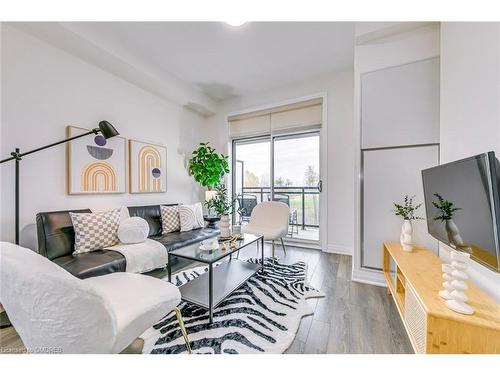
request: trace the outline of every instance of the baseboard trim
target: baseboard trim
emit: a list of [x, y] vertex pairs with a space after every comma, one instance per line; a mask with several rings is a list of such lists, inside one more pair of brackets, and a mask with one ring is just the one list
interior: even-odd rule
[[328, 244], [326, 250], [326, 252], [331, 253], [343, 255], [347, 255], [352, 256], [353, 252], [353, 249], [349, 247], [345, 246], [330, 244]]
[[373, 285], [385, 287], [387, 286], [384, 276], [382, 271], [369, 270], [365, 269], [353, 269], [352, 274], [352, 281]]
[[[303, 248], [318, 250], [322, 250], [320, 245], [315, 242], [299, 241], [295, 241], [292, 239], [288, 239], [284, 239], [285, 246], [289, 246]], [[278, 241], [276, 244], [277, 249], [281, 249], [281, 245]], [[271, 243], [271, 241], [266, 241], [266, 243]]]

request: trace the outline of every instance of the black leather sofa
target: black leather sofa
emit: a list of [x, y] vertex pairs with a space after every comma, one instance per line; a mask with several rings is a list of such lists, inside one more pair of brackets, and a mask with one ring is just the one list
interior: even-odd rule
[[[82, 279], [106, 274], [114, 272], [124, 272], [126, 268], [125, 258], [120, 253], [109, 250], [99, 250], [83, 254], [73, 255], [75, 235], [69, 212], [92, 212], [88, 209], [74, 210], [37, 213], [36, 217], [39, 253], [61, 266], [74, 275]], [[169, 251], [214, 237], [220, 233], [218, 229], [203, 228], [185, 232], [174, 232], [162, 235], [160, 205], [128, 207], [130, 216], [138, 216], [143, 218], [148, 222], [150, 229], [149, 238], [161, 242]]]

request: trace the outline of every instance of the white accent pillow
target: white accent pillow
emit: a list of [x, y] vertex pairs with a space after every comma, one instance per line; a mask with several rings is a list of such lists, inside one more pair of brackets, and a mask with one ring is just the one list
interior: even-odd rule
[[121, 221], [118, 230], [118, 237], [121, 242], [125, 244], [132, 244], [141, 243], [145, 241], [149, 234], [149, 225], [146, 220], [140, 217], [129, 217]]
[[203, 212], [202, 205], [199, 201], [198, 203], [191, 205], [179, 205], [178, 207], [180, 222], [180, 232], [189, 231], [195, 229], [202, 228], [204, 225]]
[[72, 221], [75, 233], [75, 241], [74, 254], [85, 253], [102, 249], [106, 247], [112, 246], [119, 242], [117, 234], [120, 222], [121, 210], [116, 209], [111, 211], [91, 213], [76, 213], [70, 212], [70, 216]]
[[166, 234], [172, 232], [180, 230], [180, 223], [178, 206], [160, 206], [161, 214], [162, 230], [162, 234]]

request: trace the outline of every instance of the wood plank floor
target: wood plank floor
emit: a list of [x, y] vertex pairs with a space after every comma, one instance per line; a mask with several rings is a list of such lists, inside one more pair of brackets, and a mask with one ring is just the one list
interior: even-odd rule
[[[280, 258], [280, 262], [289, 263], [304, 261], [308, 264], [308, 276], [311, 284], [325, 293], [325, 298], [308, 300], [314, 311], [314, 315], [303, 318], [294, 341], [285, 354], [314, 353], [414, 353], [394, 303], [384, 288], [358, 283], [351, 281], [351, 257], [343, 255], [325, 253], [321, 251], [288, 246], [286, 258], [280, 246], [276, 246], [276, 256]], [[0, 330], [0, 352], [18, 351], [24, 347], [13, 327]], [[248, 248], [241, 252], [240, 259], [255, 257], [255, 249]], [[270, 256], [270, 246], [266, 246], [266, 256]]]
[[[386, 288], [359, 283], [351, 281], [351, 256], [332, 254], [314, 250], [287, 246], [287, 254], [285, 258], [281, 246], [276, 245], [276, 255], [281, 261], [288, 264], [304, 260], [308, 265], [308, 277], [312, 286], [319, 289], [325, 293], [325, 298], [307, 300], [314, 311], [314, 315], [303, 318], [294, 341], [285, 353], [290, 354], [309, 353], [313, 354], [324, 353], [345, 353], [386, 354], [413, 353], [412, 347], [391, 296], [387, 294]], [[270, 256], [270, 247], [266, 245], [266, 256]], [[256, 255], [249, 252], [243, 254], [247, 257]]]

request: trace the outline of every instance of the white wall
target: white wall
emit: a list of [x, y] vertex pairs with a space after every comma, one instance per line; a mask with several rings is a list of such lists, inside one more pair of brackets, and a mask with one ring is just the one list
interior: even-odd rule
[[[87, 128], [96, 127], [98, 121], [105, 119], [111, 122], [124, 137], [160, 143], [167, 145], [167, 192], [162, 194], [132, 194], [67, 196], [66, 191], [65, 146], [58, 146], [26, 157], [21, 163], [21, 228], [25, 229], [22, 241], [32, 246], [34, 232], [30, 224], [34, 223], [36, 213], [41, 211], [87, 207], [98, 209], [116, 207], [122, 205], [155, 204], [165, 202], [193, 202], [199, 199], [200, 189], [186, 171], [185, 162], [195, 145], [202, 140], [200, 136], [207, 120], [179, 106], [158, 97], [15, 28], [2, 24], [2, 72], [1, 81], [2, 89], [1, 158], [6, 158], [15, 146], [25, 151], [65, 138], [65, 125], [76, 125]], [[1, 166], [1, 240], [14, 241], [14, 164], [10, 162]]]
[[221, 148], [225, 147], [227, 151], [228, 139], [228, 133], [226, 118], [228, 114], [249, 109], [255, 107], [270, 105], [277, 103], [323, 92], [327, 93], [327, 105], [328, 117], [326, 125], [327, 129], [328, 180], [325, 187], [328, 205], [327, 232], [327, 251], [338, 252], [352, 254], [354, 239], [354, 225], [353, 187], [354, 162], [350, 156], [354, 154], [353, 147], [352, 119], [353, 111], [353, 72], [351, 67], [339, 72], [300, 84], [283, 87], [256, 94], [225, 101], [217, 108], [217, 115], [209, 119], [210, 126], [206, 138]]
[[[485, 23], [443, 22], [441, 26], [441, 108], [440, 116], [441, 162], [444, 163], [488, 151], [495, 151], [498, 159], [500, 155], [500, 23]], [[500, 302], [500, 275], [472, 261], [471, 277], [476, 283]], [[442, 244], [440, 254], [443, 258], [448, 259], [448, 248]]]

